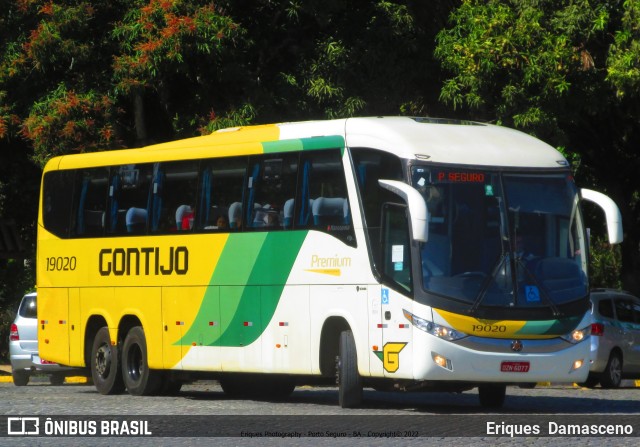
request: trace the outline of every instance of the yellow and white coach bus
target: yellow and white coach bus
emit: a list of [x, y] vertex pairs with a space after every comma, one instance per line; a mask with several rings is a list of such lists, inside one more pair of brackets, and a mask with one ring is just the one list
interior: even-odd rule
[[288, 395], [297, 384], [337, 380], [340, 406], [351, 407], [361, 404], [363, 386], [384, 390], [466, 390], [478, 386], [481, 405], [497, 407], [504, 402], [506, 385], [543, 381], [580, 382], [587, 378], [590, 356], [590, 327], [586, 232], [580, 208], [582, 198], [598, 203], [606, 213], [610, 243], [621, 242], [622, 230], [618, 207], [603, 194], [576, 188], [566, 159], [552, 147], [516, 130], [474, 122], [398, 117], [375, 117], [230, 128], [204, 136], [135, 149], [64, 156], [52, 159], [44, 169], [39, 213], [37, 258], [39, 345], [42, 358], [65, 365], [88, 368], [100, 394], [128, 391], [132, 395], [176, 392], [184, 381], [202, 377], [217, 378], [226, 394]]

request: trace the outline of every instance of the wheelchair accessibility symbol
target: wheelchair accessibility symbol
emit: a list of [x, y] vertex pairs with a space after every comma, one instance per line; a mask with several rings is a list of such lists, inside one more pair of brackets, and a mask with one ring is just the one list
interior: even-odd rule
[[539, 290], [537, 286], [525, 286], [525, 291], [526, 301], [529, 302], [538, 302], [540, 301], [540, 297]]
[[381, 292], [381, 300], [382, 304], [389, 304], [389, 290], [387, 289], [382, 289]]

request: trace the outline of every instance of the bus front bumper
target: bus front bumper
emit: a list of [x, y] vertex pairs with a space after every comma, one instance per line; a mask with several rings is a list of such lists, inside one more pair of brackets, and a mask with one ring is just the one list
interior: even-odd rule
[[429, 335], [422, 346], [414, 346], [414, 355], [415, 359], [414, 380], [442, 380], [506, 383], [556, 382], [565, 383], [585, 381], [589, 371], [590, 357], [590, 343], [588, 339], [574, 345], [560, 338], [545, 340], [527, 340], [485, 339], [478, 337], [471, 337], [453, 342], [439, 339]]

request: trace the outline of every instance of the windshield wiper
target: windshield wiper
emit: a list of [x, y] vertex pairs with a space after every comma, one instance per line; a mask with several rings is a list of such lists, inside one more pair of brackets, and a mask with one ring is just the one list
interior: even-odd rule
[[[474, 301], [469, 311], [473, 315], [475, 314], [483, 301], [490, 287], [496, 280], [498, 272], [502, 269], [505, 262], [511, 262], [510, 256], [501, 254], [498, 259], [492, 271], [491, 275], [488, 275], [483, 282], [477, 296]], [[562, 315], [558, 308], [541, 285], [538, 279], [533, 275], [520, 258], [516, 258], [514, 264], [523, 269], [528, 280], [532, 282], [537, 288], [544, 300], [549, 306], [554, 317], [558, 317]], [[512, 270], [511, 293], [515, 294], [516, 301], [519, 293], [519, 285], [517, 279], [517, 273]]]

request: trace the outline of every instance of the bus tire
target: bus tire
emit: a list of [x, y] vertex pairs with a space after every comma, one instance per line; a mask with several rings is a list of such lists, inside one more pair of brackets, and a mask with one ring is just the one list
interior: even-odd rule
[[127, 334], [123, 343], [122, 360], [122, 374], [126, 388], [130, 394], [136, 396], [151, 395], [159, 391], [162, 384], [162, 378], [161, 371], [156, 371], [149, 369], [148, 365], [146, 339], [143, 328], [139, 326], [134, 326]]
[[499, 408], [503, 406], [505, 400], [506, 394], [506, 385], [496, 385], [493, 384], [489, 385], [482, 385], [478, 387], [479, 398], [481, 406], [487, 408]]
[[112, 345], [108, 327], [102, 327], [97, 332], [92, 346], [91, 357], [91, 376], [96, 388], [101, 394], [106, 395], [121, 393], [124, 389], [124, 383], [121, 375], [119, 354], [117, 345]]
[[337, 374], [339, 390], [339, 403], [342, 408], [354, 408], [362, 404], [363, 390], [362, 380], [358, 371], [356, 346], [352, 331], [348, 330], [341, 333], [339, 341], [339, 353], [337, 361]]
[[610, 356], [605, 369], [601, 375], [600, 379], [600, 383], [603, 388], [611, 389], [615, 388], [619, 388], [622, 379], [623, 367], [623, 360], [618, 352], [612, 352]]

